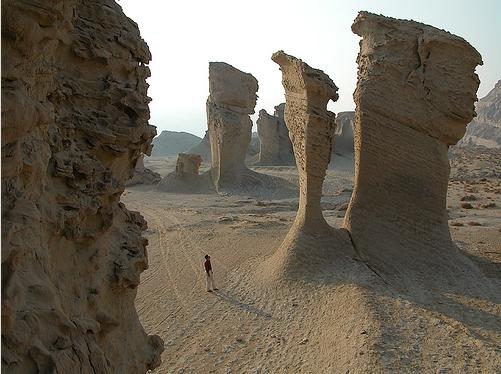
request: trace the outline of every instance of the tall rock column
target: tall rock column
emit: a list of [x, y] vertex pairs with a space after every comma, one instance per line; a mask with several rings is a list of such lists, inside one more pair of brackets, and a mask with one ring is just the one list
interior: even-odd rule
[[280, 159], [283, 165], [295, 165], [294, 153], [292, 144], [289, 135], [289, 131], [286, 125], [284, 115], [285, 107], [285, 103], [282, 103], [274, 107], [274, 116], [278, 118], [279, 124], [279, 131], [278, 129], [279, 137], [279, 151]]
[[241, 186], [243, 176], [248, 169], [245, 165], [245, 155], [251, 139], [252, 122], [249, 115], [254, 113], [257, 98], [258, 82], [251, 74], [245, 73], [224, 62], [210, 62], [209, 67], [209, 96], [207, 102], [207, 115], [211, 152], [211, 174], [213, 182], [217, 190], [228, 188], [237, 188]]
[[475, 116], [474, 105], [479, 81], [474, 68], [482, 62], [480, 54], [464, 40], [445, 31], [412, 21], [394, 19], [365, 12], [360, 12], [351, 29], [362, 37], [358, 59], [358, 83], [354, 95], [356, 110], [354, 129], [356, 160], [355, 186], [343, 226], [350, 231], [356, 249], [381, 268], [393, 267], [390, 272], [397, 272], [403, 262], [415, 268], [424, 262], [431, 266], [446, 255], [452, 244], [447, 221], [446, 199], [449, 171], [448, 146], [456, 143], [465, 133], [466, 125]]
[[146, 78], [149, 74], [150, 51], [140, 36], [137, 24], [128, 18], [114, 1], [6, 0], [2, 2], [2, 257], [2, 373], [142, 373], [159, 366], [163, 343], [159, 336], [148, 336], [140, 323], [134, 303], [141, 272], [147, 268], [146, 239], [140, 234], [148, 227], [139, 213], [130, 211], [120, 201], [125, 181], [131, 177], [138, 156], [151, 150], [150, 143], [156, 132], [153, 126], [148, 125], [149, 114]]
[[335, 128], [335, 114], [325, 109], [329, 100], [338, 100], [337, 87], [333, 82], [323, 71], [312, 68], [300, 60], [281, 51], [272, 54], [272, 60], [278, 64], [282, 72], [282, 81], [285, 91], [286, 102], [285, 109], [285, 120], [293, 146], [297, 166], [299, 174], [299, 207], [294, 225], [298, 229], [309, 234], [325, 231], [330, 229], [322, 214], [320, 204], [322, 193], [322, 187], [330, 157]]
[[259, 160], [258, 161], [260, 165], [280, 165], [279, 142], [279, 119], [276, 117], [267, 113], [265, 109], [259, 110], [259, 117], [256, 122], [260, 144]]

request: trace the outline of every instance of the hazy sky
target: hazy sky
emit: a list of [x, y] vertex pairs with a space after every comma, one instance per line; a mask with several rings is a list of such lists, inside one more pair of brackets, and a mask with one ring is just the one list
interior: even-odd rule
[[149, 95], [152, 99], [150, 123], [156, 126], [159, 134], [162, 130], [185, 131], [202, 136], [207, 128], [206, 122], [205, 105], [208, 94], [208, 61], [223, 61], [255, 76], [259, 83], [256, 113], [263, 108], [272, 114], [274, 106], [284, 101], [284, 96], [279, 68], [270, 58], [272, 53], [280, 49], [301, 59], [313, 67], [321, 69], [329, 75], [339, 88], [339, 100], [328, 108], [334, 112], [354, 110], [352, 95], [356, 84], [358, 43], [360, 38], [351, 32], [351, 25], [360, 9], [397, 18], [411, 19], [444, 29], [464, 38], [481, 53], [485, 65], [476, 68], [481, 80], [478, 96], [483, 97], [501, 77], [501, 0], [422, 0], [416, 1], [394, 0], [254, 0], [247, 1], [231, 0], [173, 0], [118, 0], [126, 14], [138, 23], [142, 36], [149, 45], [152, 55]]

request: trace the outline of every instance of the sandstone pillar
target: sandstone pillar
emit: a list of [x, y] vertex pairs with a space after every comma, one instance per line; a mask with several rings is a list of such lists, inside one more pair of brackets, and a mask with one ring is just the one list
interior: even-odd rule
[[267, 113], [265, 109], [259, 110], [259, 117], [256, 122], [260, 144], [259, 163], [261, 165], [280, 165], [279, 145], [279, 122], [278, 118]]
[[240, 187], [244, 173], [248, 170], [245, 164], [245, 155], [251, 139], [252, 122], [249, 115], [253, 114], [257, 98], [258, 82], [251, 74], [245, 73], [224, 62], [210, 62], [209, 67], [209, 96], [207, 102], [207, 116], [211, 150], [211, 174], [213, 182], [217, 190], [228, 188]]
[[464, 40], [445, 31], [412, 21], [407, 21], [361, 12], [353, 23], [352, 31], [362, 37], [358, 59], [358, 83], [354, 96], [356, 107], [354, 130], [356, 159], [355, 186], [343, 226], [350, 231], [354, 245], [361, 254], [369, 257], [372, 263], [389, 266], [392, 258], [399, 257], [398, 267], [404, 262], [413, 267], [418, 261], [435, 258], [426, 255], [452, 246], [447, 220], [446, 201], [449, 167], [447, 154], [448, 146], [454, 144], [464, 135], [466, 125], [475, 116], [474, 107], [479, 80], [474, 71], [476, 66], [482, 63], [480, 54]]
[[294, 226], [301, 231], [311, 234], [328, 230], [330, 228], [323, 217], [320, 204], [322, 193], [322, 187], [327, 167], [329, 163], [335, 127], [335, 114], [326, 109], [328, 100], [338, 100], [337, 87], [333, 82], [323, 71], [312, 68], [300, 60], [281, 51], [277, 51], [271, 59], [279, 65], [282, 72], [282, 81], [285, 91], [286, 100], [285, 111], [285, 120], [293, 146], [299, 177], [299, 207]]

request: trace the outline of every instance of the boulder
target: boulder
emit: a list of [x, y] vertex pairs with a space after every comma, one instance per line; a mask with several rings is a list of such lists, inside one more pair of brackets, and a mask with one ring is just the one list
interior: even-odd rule
[[202, 161], [202, 157], [197, 154], [193, 154], [179, 153], [176, 164], [176, 170], [175, 172], [178, 177], [183, 177], [187, 175], [199, 175], [199, 171]]

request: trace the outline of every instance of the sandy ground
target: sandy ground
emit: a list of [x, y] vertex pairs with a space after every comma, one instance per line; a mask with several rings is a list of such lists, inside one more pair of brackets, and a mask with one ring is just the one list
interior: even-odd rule
[[[296, 213], [297, 199], [262, 200], [245, 196], [188, 195], [157, 192], [152, 186], [127, 188], [123, 198], [129, 209], [140, 211], [148, 222], [148, 252], [150, 268], [143, 273], [136, 303], [140, 318], [147, 331], [161, 335], [165, 342], [162, 366], [155, 371], [161, 373], [336, 373], [407, 372], [454, 373], [501, 372], [501, 305], [495, 300], [473, 299], [463, 295], [443, 295], [430, 305], [392, 292], [377, 292], [354, 282], [335, 282], [319, 275], [316, 281], [294, 282], [269, 282], [254, 275], [260, 264], [277, 249], [288, 231]], [[493, 282], [501, 283], [501, 187], [495, 160], [458, 160], [453, 164], [448, 205], [452, 234], [459, 247], [473, 259]], [[328, 172], [322, 202], [326, 219], [334, 228], [341, 225], [353, 183], [351, 160], [340, 160], [339, 165]], [[212, 294], [205, 291], [205, 277], [202, 264], [205, 253], [211, 254], [215, 274], [220, 290]], [[297, 182], [297, 173], [294, 167], [260, 167], [253, 170]], [[172, 170], [173, 160], [146, 159], [145, 165], [164, 176]], [[494, 174], [479, 178], [473, 171], [494, 168]]]

